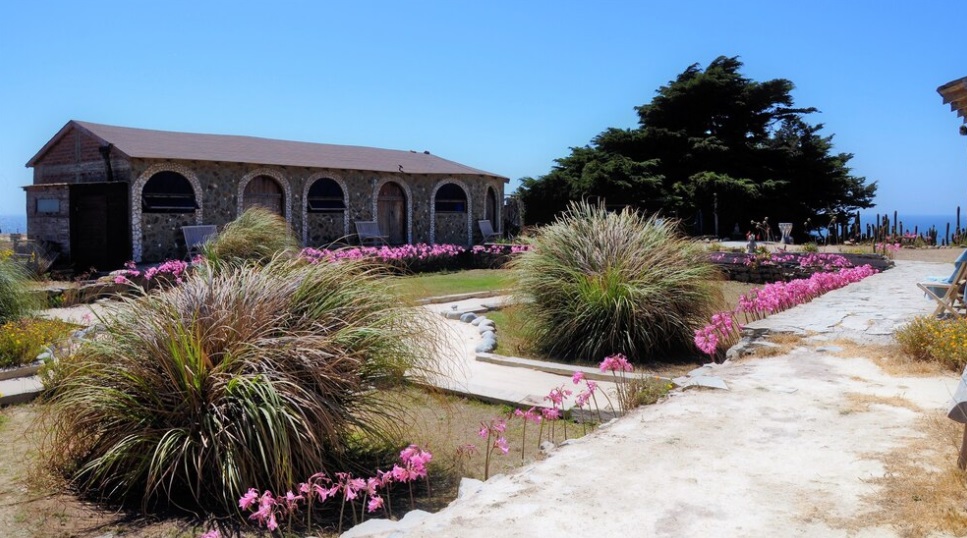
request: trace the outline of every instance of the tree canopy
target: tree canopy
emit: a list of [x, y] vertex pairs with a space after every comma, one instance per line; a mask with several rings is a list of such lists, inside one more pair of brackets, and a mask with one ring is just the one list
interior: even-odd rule
[[877, 184], [851, 174], [847, 165], [853, 154], [833, 152], [832, 137], [819, 134], [824, 125], [808, 123], [805, 119], [815, 108], [795, 108], [791, 93], [794, 83], [781, 78], [758, 83], [741, 75], [739, 58], [719, 57], [703, 69], [696, 63], [660, 89], [650, 103], [635, 107], [639, 118], [637, 129], [609, 128], [596, 136], [588, 146], [571, 148], [570, 155], [557, 159], [553, 170], [538, 178], [523, 178], [519, 194], [524, 204], [528, 224], [547, 223], [572, 200], [603, 201], [610, 207], [631, 207], [682, 219], [692, 234], [714, 234], [714, 216], [718, 217], [720, 237], [728, 235], [737, 223], [742, 232], [749, 230], [751, 221], [794, 222], [800, 234], [807, 218], [821, 225], [834, 216], [842, 218], [858, 209], [871, 207]]

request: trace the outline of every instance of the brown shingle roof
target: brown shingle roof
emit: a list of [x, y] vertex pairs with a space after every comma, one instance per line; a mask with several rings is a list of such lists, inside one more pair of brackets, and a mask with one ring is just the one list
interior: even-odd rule
[[212, 161], [352, 170], [444, 175], [464, 174], [489, 176], [506, 180], [506, 177], [470, 167], [426, 153], [365, 147], [287, 141], [244, 136], [172, 132], [113, 126], [72, 120], [26, 164], [32, 167], [56, 141], [74, 126], [87, 132], [131, 158]]
[[967, 76], [947, 83], [939, 87], [937, 90], [941, 95], [945, 104], [949, 103], [952, 111], [956, 112], [958, 116], [962, 117], [965, 123], [967, 123]]

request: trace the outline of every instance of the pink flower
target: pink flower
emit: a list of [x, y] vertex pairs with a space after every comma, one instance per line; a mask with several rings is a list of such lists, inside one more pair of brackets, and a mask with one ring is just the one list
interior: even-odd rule
[[298, 506], [298, 502], [304, 499], [304, 497], [300, 495], [296, 495], [291, 491], [287, 491], [285, 499], [286, 508], [291, 511], [295, 510]]
[[[266, 490], [259, 499], [258, 504], [258, 509], [249, 516], [249, 519], [257, 520], [260, 523], [267, 523], [269, 526], [275, 522], [274, 509], [276, 502], [270, 491]], [[270, 530], [273, 530], [270, 526]]]
[[383, 507], [383, 498], [377, 495], [373, 495], [369, 500], [367, 506], [367, 511], [371, 513]]
[[579, 384], [584, 378], [585, 377], [583, 372], [579, 371], [575, 371], [572, 376], [572, 383], [575, 384]]
[[523, 411], [518, 408], [514, 412], [514, 416], [519, 417], [526, 421], [532, 422], [536, 424], [541, 421], [541, 417], [538, 411], [537, 412], [533, 406], [526, 411]]
[[259, 496], [258, 491], [254, 488], [250, 488], [239, 500], [239, 507], [243, 510], [249, 510], [258, 500]]
[[205, 533], [200, 536], [200, 538], [221, 538], [221, 536], [220, 531], [216, 528], [212, 529]]
[[600, 365], [600, 369], [603, 371], [620, 371], [631, 372], [633, 371], [633, 367], [624, 355], [619, 353], [605, 358]]
[[555, 407], [551, 408], [545, 408], [541, 410], [542, 415], [544, 420], [556, 420], [560, 418], [560, 414], [559, 410]]
[[503, 454], [507, 454], [509, 451], [509, 446], [507, 440], [503, 437], [498, 437], [495, 443], [495, 447], [499, 449]]

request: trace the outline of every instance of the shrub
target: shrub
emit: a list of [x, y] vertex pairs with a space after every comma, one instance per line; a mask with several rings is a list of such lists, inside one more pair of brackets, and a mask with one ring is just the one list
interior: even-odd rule
[[201, 250], [203, 255], [216, 268], [226, 263], [237, 264], [251, 261], [266, 262], [279, 253], [298, 249], [299, 243], [285, 219], [279, 215], [260, 207], [256, 206], [247, 210], [235, 220], [225, 226], [223, 230], [213, 239], [205, 243]]
[[693, 330], [707, 319], [717, 298], [718, 288], [713, 284], [721, 277], [709, 262], [703, 248], [675, 233], [675, 222], [646, 217], [629, 210], [615, 213], [576, 202], [554, 223], [541, 229], [529, 250], [512, 262], [530, 336], [538, 350], [561, 359], [584, 359], [622, 353], [635, 362], [658, 352], [690, 345]]
[[814, 242], [809, 242], [802, 244], [799, 248], [800, 252], [807, 253], [818, 253], [819, 249], [818, 245]]
[[419, 309], [408, 308], [387, 291], [380, 274], [360, 262], [312, 264], [279, 255], [264, 264], [228, 265], [216, 271], [201, 260], [199, 269], [170, 291], [127, 299], [120, 309], [102, 320], [104, 328], [98, 337], [87, 340], [72, 357], [61, 361], [49, 380], [50, 465], [68, 477], [81, 493], [98, 498], [142, 503], [142, 509], [176, 508], [222, 513], [237, 511], [237, 500], [249, 487], [282, 492], [300, 479], [321, 471], [330, 474], [352, 468], [360, 451], [393, 438], [397, 418], [394, 407], [374, 404], [378, 388], [395, 386], [427, 369], [435, 355], [433, 322]]
[[14, 261], [12, 257], [6, 257], [0, 258], [0, 323], [20, 318], [27, 315], [34, 310], [40, 307], [40, 300], [39, 295], [32, 294], [28, 288], [30, 280], [30, 274], [26, 268]]
[[62, 321], [33, 318], [26, 318], [6, 322], [0, 326], [0, 368], [16, 367], [33, 362], [45, 348], [68, 336], [77, 326]]
[[902, 352], [914, 360], [938, 362], [946, 367], [956, 371], [961, 370], [967, 362], [967, 320], [959, 319], [941, 319], [934, 317], [921, 317], [916, 318], [895, 332], [894, 339], [899, 345]]

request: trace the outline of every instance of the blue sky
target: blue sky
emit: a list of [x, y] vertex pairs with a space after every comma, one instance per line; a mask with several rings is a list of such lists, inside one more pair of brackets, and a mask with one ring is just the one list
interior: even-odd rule
[[23, 214], [25, 199], [20, 186], [31, 183], [31, 170], [23, 166], [69, 119], [164, 130], [247, 135], [294, 140], [420, 150], [510, 177], [512, 190], [520, 177], [542, 175], [573, 146], [584, 145], [605, 128], [636, 126], [634, 106], [649, 102], [657, 89], [693, 63], [707, 64], [719, 55], [742, 57], [745, 76], [757, 80], [785, 78], [794, 82], [796, 105], [821, 109], [810, 121], [825, 124], [837, 151], [854, 153], [853, 172], [878, 182], [877, 210], [906, 213], [953, 213], [957, 205], [967, 206], [967, 139], [956, 132], [962, 121], [943, 104], [936, 87], [967, 74], [967, 45], [963, 28], [967, 6], [963, 1], [743, 1], [615, 2], [521, 1], [459, 2], [189, 1], [169, 0], [162, 2], [4, 2], [0, 10], [0, 214]]

